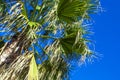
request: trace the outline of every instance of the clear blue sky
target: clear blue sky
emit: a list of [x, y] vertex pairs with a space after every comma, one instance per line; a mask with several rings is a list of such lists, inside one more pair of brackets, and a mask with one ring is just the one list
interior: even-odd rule
[[95, 22], [93, 26], [93, 27], [95, 34], [92, 36], [94, 36], [94, 40], [96, 41], [95, 45], [96, 49], [96, 51], [103, 55], [102, 59], [92, 64], [87, 64], [87, 65], [80, 68], [76, 68], [76, 72], [71, 76], [71, 80], [120, 80], [120, 0], [101, 0], [102, 7], [107, 11], [105, 12], [104, 12], [99, 15], [94, 16], [91, 18], [93, 18]]

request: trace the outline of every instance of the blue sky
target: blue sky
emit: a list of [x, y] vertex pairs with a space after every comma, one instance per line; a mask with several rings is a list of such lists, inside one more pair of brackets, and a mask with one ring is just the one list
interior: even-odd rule
[[103, 57], [96, 61], [92, 64], [87, 64], [85, 67], [85, 65], [80, 68], [76, 68], [76, 70], [71, 77], [71, 80], [120, 80], [120, 0], [101, 0], [102, 7], [104, 8], [105, 12], [95, 15], [92, 16], [95, 22], [92, 26], [93, 31], [95, 32], [93, 36], [94, 37], [93, 40], [95, 41], [95, 45], [96, 51], [103, 55]]

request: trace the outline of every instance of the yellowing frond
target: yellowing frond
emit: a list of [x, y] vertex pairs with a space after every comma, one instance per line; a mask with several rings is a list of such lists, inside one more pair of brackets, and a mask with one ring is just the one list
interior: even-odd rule
[[29, 69], [28, 76], [28, 80], [38, 80], [38, 71], [37, 66], [34, 56], [34, 54], [31, 60]]

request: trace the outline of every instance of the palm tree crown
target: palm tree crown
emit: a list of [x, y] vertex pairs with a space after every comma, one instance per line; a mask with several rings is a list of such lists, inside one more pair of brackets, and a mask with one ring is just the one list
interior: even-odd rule
[[93, 54], [94, 53], [90, 50], [88, 45], [86, 44], [90, 42], [87, 38], [83, 36], [89, 32], [84, 28], [83, 23], [84, 20], [90, 20], [90, 14], [95, 14], [98, 10], [99, 5], [99, 1], [97, 0], [17, 0], [11, 1], [1, 0], [0, 3], [0, 13], [0, 34], [2, 34], [0, 37], [0, 43], [3, 44], [0, 48], [0, 68], [2, 69], [0, 72], [0, 79], [5, 80], [65, 80], [63, 79], [68, 80], [69, 78], [69, 74], [71, 67], [70, 61], [78, 58], [82, 61], [84, 62], [87, 57], [88, 56]]

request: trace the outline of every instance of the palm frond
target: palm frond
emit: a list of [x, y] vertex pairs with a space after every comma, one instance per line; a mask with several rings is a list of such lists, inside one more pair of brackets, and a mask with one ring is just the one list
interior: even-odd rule
[[38, 71], [36, 63], [34, 56], [34, 54], [31, 60], [30, 65], [30, 66], [28, 74], [28, 80], [38, 80]]
[[88, 18], [90, 13], [87, 12], [92, 11], [93, 11], [94, 7], [95, 8], [97, 7], [95, 5], [91, 3], [91, 0], [60, 0], [59, 3], [57, 11], [57, 16], [58, 14], [59, 19], [69, 23], [78, 21], [79, 20], [83, 18], [86, 19], [84, 18]]
[[63, 56], [57, 55], [56, 56], [54, 55], [52, 56], [47, 60], [40, 65], [39, 65], [38, 69], [39, 67], [39, 79], [42, 80], [62, 80], [63, 79], [68, 80], [69, 70], [70, 66], [68, 65], [66, 61], [63, 61], [65, 60], [61, 57]]

